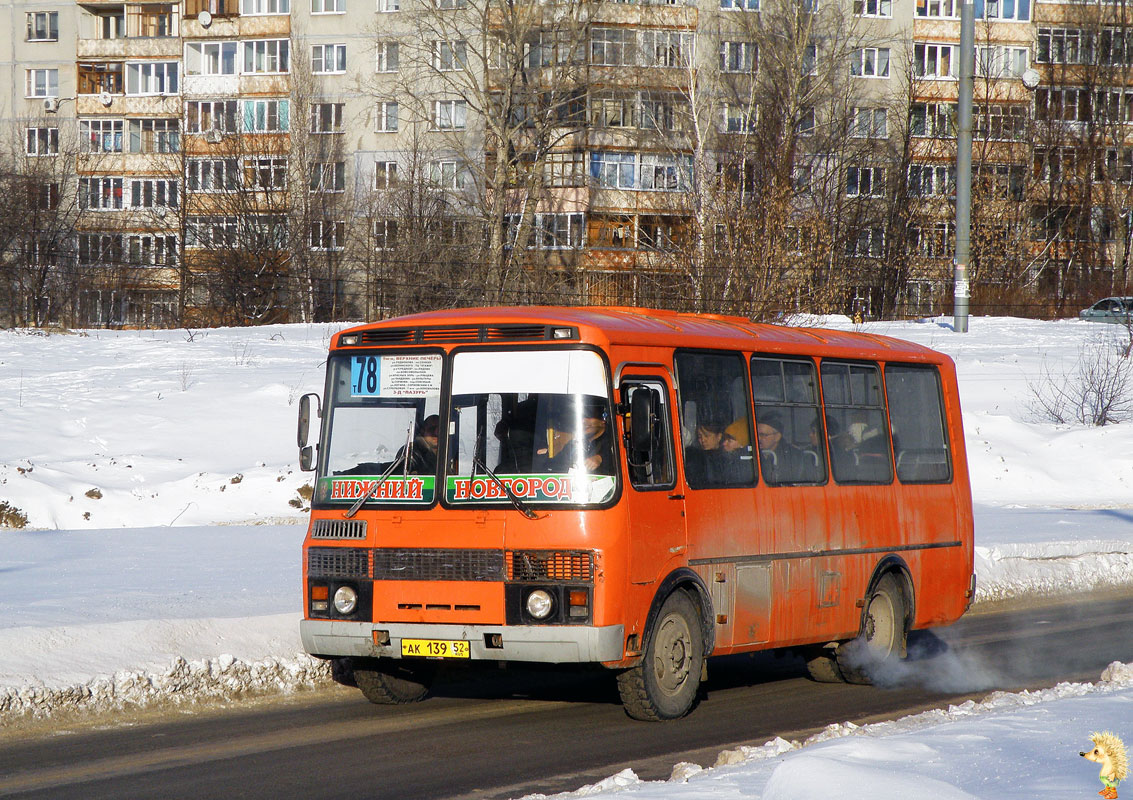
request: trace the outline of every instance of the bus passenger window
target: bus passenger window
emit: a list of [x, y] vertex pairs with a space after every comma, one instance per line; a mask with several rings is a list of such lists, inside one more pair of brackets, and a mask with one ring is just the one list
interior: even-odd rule
[[647, 450], [634, 449], [627, 435], [632, 421], [630, 417], [626, 417], [627, 440], [625, 449], [631, 485], [638, 489], [672, 488], [675, 478], [672, 463], [672, 435], [670, 425], [670, 410], [667, 387], [659, 381], [626, 381], [622, 385], [623, 402], [632, 407], [634, 397], [639, 393], [647, 395], [651, 409], [651, 440]]
[[743, 359], [737, 354], [688, 352], [677, 354], [675, 359], [681, 403], [681, 435], [684, 452], [685, 479], [691, 489], [751, 486], [755, 478], [749, 403]]
[[889, 364], [885, 370], [892, 439], [896, 456], [897, 477], [904, 483], [949, 483], [952, 477], [950, 456], [945, 433], [939, 374], [935, 367]]
[[873, 365], [827, 362], [822, 363], [821, 371], [825, 418], [833, 478], [840, 483], [885, 484], [892, 482], [892, 466], [879, 369]]
[[755, 357], [751, 363], [751, 369], [760, 465], [765, 481], [771, 485], [815, 484], [826, 480], [826, 461], [819, 415], [817, 383], [813, 363], [808, 360], [798, 360]]

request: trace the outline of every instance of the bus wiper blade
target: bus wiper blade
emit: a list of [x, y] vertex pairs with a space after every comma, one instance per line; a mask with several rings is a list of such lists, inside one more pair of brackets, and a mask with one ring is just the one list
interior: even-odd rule
[[530, 520], [537, 520], [546, 518], [546, 514], [540, 515], [531, 510], [525, 503], [516, 496], [507, 484], [490, 470], [478, 458], [474, 457], [473, 462], [474, 469], [477, 467], [493, 480], [497, 485], [501, 487], [514, 507]]
[[367, 492], [354, 503], [344, 515], [345, 520], [353, 517], [367, 501], [373, 497], [377, 490], [393, 473], [399, 463], [404, 463], [404, 477], [408, 478], [409, 456], [413, 441], [414, 425], [411, 421], [407, 434], [407, 443], [404, 449], [403, 459], [394, 458], [387, 469], [375, 483], [371, 485]]

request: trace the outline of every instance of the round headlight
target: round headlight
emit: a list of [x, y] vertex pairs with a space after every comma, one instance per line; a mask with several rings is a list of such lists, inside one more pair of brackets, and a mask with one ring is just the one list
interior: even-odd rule
[[541, 589], [532, 591], [527, 597], [526, 604], [527, 612], [533, 617], [537, 619], [542, 619], [546, 617], [551, 613], [553, 605], [553, 600], [549, 593]]
[[334, 606], [338, 613], [344, 615], [348, 615], [352, 613], [357, 606], [357, 593], [352, 587], [346, 586], [341, 586], [336, 591], [333, 598]]

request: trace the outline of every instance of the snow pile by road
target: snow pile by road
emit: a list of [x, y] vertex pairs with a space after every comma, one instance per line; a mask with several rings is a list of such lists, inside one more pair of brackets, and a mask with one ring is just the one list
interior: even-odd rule
[[[302, 655], [297, 630], [304, 492], [311, 476], [297, 471], [294, 434], [297, 397], [321, 389], [326, 346], [336, 325], [291, 326], [199, 331], [96, 331], [50, 335], [0, 331], [0, 510], [27, 516], [27, 529], [0, 529], [0, 569], [6, 591], [0, 598], [0, 724], [65, 708], [103, 709], [245, 692], [291, 690], [326, 680], [327, 668]], [[1028, 386], [1043, 374], [1071, 368], [1083, 344], [1115, 335], [1112, 326], [975, 318], [967, 335], [955, 335], [940, 322], [867, 324], [863, 330], [910, 339], [947, 352], [957, 360], [977, 515], [977, 602], [1033, 593], [1067, 593], [1133, 582], [1133, 424], [1091, 429], [1051, 425], [1033, 417]], [[830, 327], [851, 327], [847, 319], [832, 319]]]
[[[625, 800], [753, 800], [810, 800], [817, 796], [836, 796], [845, 800], [907, 800], [911, 797], [930, 797], [934, 800], [971, 800], [981, 798], [1089, 797], [1098, 786], [1098, 766], [1079, 757], [1079, 752], [1091, 748], [1089, 737], [1094, 730], [1128, 731], [1133, 714], [1133, 664], [1112, 663], [1095, 683], [1063, 683], [1048, 689], [1015, 693], [995, 692], [979, 702], [971, 701], [890, 721], [860, 726], [850, 723], [835, 724], [801, 742], [777, 738], [757, 747], [742, 747], [721, 753], [711, 770], [689, 763], [676, 764], [668, 781], [644, 782], [628, 769], [592, 785], [553, 797], [619, 798]], [[545, 800], [546, 795], [534, 794], [524, 800]]]

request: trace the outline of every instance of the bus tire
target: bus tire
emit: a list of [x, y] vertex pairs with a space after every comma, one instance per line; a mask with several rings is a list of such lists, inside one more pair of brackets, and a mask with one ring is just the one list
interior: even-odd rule
[[638, 665], [619, 674], [618, 689], [626, 713], [632, 718], [647, 721], [661, 721], [677, 719], [689, 713], [697, 701], [704, 660], [704, 640], [699, 613], [694, 602], [684, 590], [678, 590], [670, 594], [661, 607], [650, 635], [642, 660]]
[[857, 638], [840, 646], [837, 650], [837, 665], [845, 681], [854, 684], [873, 684], [871, 673], [888, 660], [901, 658], [905, 650], [906, 630], [906, 607], [905, 598], [898, 578], [891, 572], [878, 579], [867, 601], [862, 629]]
[[843, 683], [845, 679], [839, 667], [834, 651], [828, 648], [810, 651], [805, 655], [807, 672], [812, 680], [822, 683]]
[[393, 705], [413, 703], [423, 700], [428, 694], [435, 676], [436, 668], [430, 663], [414, 664], [401, 663], [388, 659], [377, 659], [366, 662], [356, 662], [353, 671], [355, 683], [370, 703], [382, 705]]

